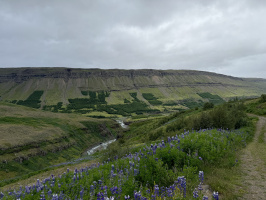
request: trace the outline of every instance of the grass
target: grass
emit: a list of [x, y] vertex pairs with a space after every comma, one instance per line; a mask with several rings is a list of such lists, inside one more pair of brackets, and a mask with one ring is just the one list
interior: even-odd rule
[[35, 172], [55, 163], [59, 163], [78, 157], [88, 148], [109, 138], [113, 138], [120, 130], [113, 120], [105, 119], [95, 119], [80, 115], [56, 113], [47, 112], [7, 103], [0, 103], [0, 115], [6, 117], [0, 117], [0, 132], [1, 136], [0, 141], [0, 177], [4, 179]]

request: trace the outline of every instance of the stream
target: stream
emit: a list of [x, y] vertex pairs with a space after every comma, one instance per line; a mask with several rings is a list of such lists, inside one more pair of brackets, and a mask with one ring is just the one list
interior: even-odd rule
[[[92, 148], [87, 151], [87, 155], [91, 155], [97, 151], [98, 149], [99, 151], [102, 150], [106, 149], [108, 145], [116, 141], [116, 139], [112, 139], [114, 140], [110, 140], [106, 142], [100, 144]], [[125, 124], [124, 125], [124, 121], [121, 119], [117, 119], [119, 120], [115, 120], [120, 124], [121, 127], [125, 129], [129, 127]]]
[[90, 155], [94, 153], [98, 150], [102, 150], [106, 149], [108, 145], [116, 141], [116, 139], [112, 139], [114, 140], [110, 140], [106, 142], [99, 144], [101, 145], [97, 145], [97, 146], [92, 148], [87, 151], [87, 154]]

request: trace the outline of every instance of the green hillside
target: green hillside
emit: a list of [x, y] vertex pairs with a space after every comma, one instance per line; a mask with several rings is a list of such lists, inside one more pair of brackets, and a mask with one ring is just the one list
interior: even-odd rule
[[207, 72], [187, 70], [120, 70], [116, 69], [110, 70], [92, 69], [58, 68], [2, 68], [0, 71], [0, 100], [13, 103], [55, 112], [74, 112], [81, 113], [87, 116], [100, 117], [128, 116], [141, 115], [145, 113], [151, 113], [155, 114], [162, 111], [167, 112], [202, 106], [206, 102], [210, 102], [218, 104], [236, 97], [243, 98], [257, 97], [266, 92], [266, 80], [262, 79], [246, 79], [233, 77]]
[[96, 119], [80, 116], [82, 115], [71, 114], [53, 113], [34, 109], [7, 103], [0, 103], [0, 180], [16, 177], [43, 169], [49, 166], [54, 165], [78, 158], [88, 149], [102, 142], [116, 137], [116, 135], [120, 133], [120, 127], [115, 121], [107, 119]]

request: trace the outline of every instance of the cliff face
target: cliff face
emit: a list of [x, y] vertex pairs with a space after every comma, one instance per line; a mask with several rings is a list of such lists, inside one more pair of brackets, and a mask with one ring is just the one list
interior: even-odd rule
[[70, 79], [87, 78], [96, 77], [108, 79], [114, 77], [126, 77], [130, 78], [141, 77], [150, 77], [156, 76], [160, 77], [169, 76], [212, 76], [224, 78], [228, 78], [242, 80], [242, 79], [237, 78], [208, 72], [187, 70], [151, 70], [147, 69], [141, 70], [123, 70], [113, 69], [109, 70], [93, 69], [86, 69], [64, 68], [0, 68], [0, 83], [7, 82], [11, 80], [20, 83], [27, 80], [37, 78], [57, 78]]
[[159, 100], [164, 103], [174, 102], [178, 102], [185, 99], [203, 99], [197, 93], [208, 93], [219, 96], [225, 99], [244, 96], [248, 97], [253, 96], [258, 96], [266, 91], [266, 80], [262, 79], [246, 79], [227, 76], [208, 72], [187, 70], [151, 70], [147, 69], [139, 70], [124, 70], [112, 69], [108, 70], [94, 69], [58, 68], [2, 68], [0, 71], [0, 95], [2, 100], [10, 101], [17, 100], [25, 100], [35, 91], [43, 91], [42, 95], [40, 99], [42, 106], [47, 105], [54, 105], [61, 101], [65, 105], [69, 104], [69, 99], [80, 98], [91, 98], [87, 93], [91, 91], [98, 92], [102, 91], [110, 93], [105, 100], [108, 104], [123, 104], [125, 100], [132, 101], [135, 99], [129, 93], [136, 93], [139, 100], [144, 101], [147, 105], [152, 106], [147, 99], [143, 97], [143, 93], [147, 94], [152, 94], [154, 99]]

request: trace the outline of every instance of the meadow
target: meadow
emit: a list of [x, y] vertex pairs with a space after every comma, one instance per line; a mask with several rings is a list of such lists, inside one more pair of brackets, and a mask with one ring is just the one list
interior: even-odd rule
[[[240, 158], [241, 151], [251, 142], [255, 132], [256, 117], [248, 117], [246, 111], [258, 114], [265, 102], [263, 94], [260, 99], [244, 101], [238, 99], [216, 106], [205, 103], [202, 108], [197, 106], [191, 109], [173, 113], [169, 115], [152, 115], [148, 118], [145, 114], [129, 117], [130, 128], [126, 130], [113, 132], [118, 140], [103, 151], [94, 153], [94, 160], [87, 161], [82, 159], [77, 164], [69, 162], [61, 166], [43, 170], [37, 170], [41, 166], [33, 164], [44, 162], [51, 165], [54, 159], [60, 159], [64, 162], [73, 158], [78, 158], [84, 144], [95, 141], [88, 140], [87, 135], [81, 132], [78, 133], [79, 139], [73, 137], [76, 143], [62, 152], [48, 153], [45, 157], [37, 156], [22, 162], [15, 161], [7, 167], [12, 171], [22, 171], [25, 175], [13, 180], [7, 180], [1, 181], [1, 186], [5, 186], [0, 193], [0, 199], [116, 199], [212, 199], [236, 199], [241, 198], [245, 192], [241, 187]], [[69, 128], [63, 130], [75, 130], [74, 125], [80, 127], [79, 131], [83, 129], [90, 130], [90, 138], [97, 138], [102, 141], [107, 136], [105, 131], [99, 135], [101, 128], [98, 123], [107, 121], [95, 119], [86, 120], [82, 115], [53, 113], [43, 111], [38, 113], [38, 118], [33, 118], [36, 114], [34, 109], [28, 108], [27, 118], [23, 115], [24, 111], [14, 113], [6, 111], [11, 104], [4, 104], [0, 109], [5, 115], [1, 121], [1, 126], [12, 124], [40, 129], [51, 126], [62, 128], [68, 124]], [[256, 148], [264, 149], [264, 134], [265, 126], [258, 135], [258, 142], [256, 146], [252, 146], [254, 153]], [[146, 92], [145, 97], [147, 101], [158, 100], [152, 95]], [[203, 93], [203, 97], [219, 101], [218, 97]], [[132, 93], [133, 103], [138, 103], [137, 94]], [[26, 163], [31, 166], [29, 171], [21, 168]], [[110, 130], [116, 126], [108, 120]], [[68, 135], [66, 143], [72, 142]], [[57, 143], [49, 142], [52, 148]], [[58, 116], [49, 120], [48, 116]], [[13, 173], [8, 172], [3, 179]], [[12, 109], [19, 109], [14, 104]], [[265, 160], [263, 155], [259, 154], [261, 158]], [[76, 146], [82, 146], [77, 150]]]
[[[237, 163], [235, 155], [235, 150], [245, 147], [246, 143], [251, 139], [252, 135], [249, 131], [245, 129], [234, 131], [219, 129], [204, 129], [197, 131], [187, 131], [179, 135], [170, 137], [165, 141], [157, 141], [148, 145], [139, 146], [127, 154], [121, 157], [115, 156], [101, 163], [95, 164], [88, 167], [71, 171], [68, 170], [62, 174], [56, 177], [52, 175], [42, 180], [38, 180], [34, 185], [22, 187], [17, 190], [1, 193], [2, 199], [104, 199], [108, 198], [121, 199], [157, 199], [161, 198], [170, 199], [208, 199], [202, 192], [204, 181], [204, 169], [209, 165], [223, 166], [230, 168], [234, 167]], [[218, 199], [219, 193], [214, 192], [214, 199]], [[228, 158], [225, 164], [223, 158]]]
[[[139, 119], [132, 123], [129, 130], [117, 133], [117, 142], [109, 146], [107, 150], [96, 153], [97, 161], [89, 164], [73, 170], [60, 171], [56, 176], [52, 174], [48, 175], [49, 171], [44, 173], [48, 176], [37, 180], [34, 184], [30, 183], [8, 190], [8, 184], [0, 194], [2, 199], [105, 199], [190, 199], [220, 199], [235, 199], [241, 196], [241, 192], [236, 193], [233, 185], [238, 184], [238, 176], [239, 164], [238, 152], [245, 147], [253, 139], [255, 118], [248, 118], [245, 112], [246, 108], [242, 102], [236, 101], [217, 106], [204, 109], [197, 108], [175, 113], [168, 116], [162, 116], [146, 119]], [[85, 121], [83, 125], [97, 132], [97, 127]], [[212, 190], [211, 194], [205, 190], [208, 185]], [[153, 98], [150, 94], [146, 98]], [[73, 169], [74, 165], [68, 165]]]

